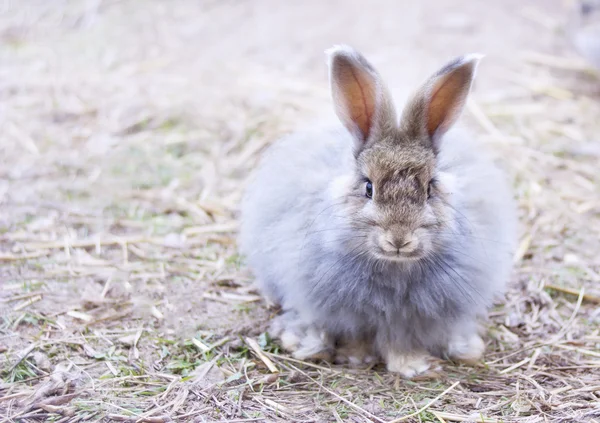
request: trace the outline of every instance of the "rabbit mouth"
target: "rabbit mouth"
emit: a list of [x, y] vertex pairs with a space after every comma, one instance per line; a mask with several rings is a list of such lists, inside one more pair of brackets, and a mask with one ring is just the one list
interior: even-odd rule
[[380, 247], [375, 247], [374, 256], [380, 260], [395, 261], [415, 261], [421, 259], [425, 254], [424, 248], [418, 248], [409, 252], [395, 251], [394, 252], [385, 250]]
[[426, 253], [426, 249], [427, 243], [420, 232], [413, 232], [400, 235], [385, 231], [387, 232], [375, 232], [371, 238], [371, 247], [373, 255], [378, 259], [389, 261], [413, 261], [421, 259]]

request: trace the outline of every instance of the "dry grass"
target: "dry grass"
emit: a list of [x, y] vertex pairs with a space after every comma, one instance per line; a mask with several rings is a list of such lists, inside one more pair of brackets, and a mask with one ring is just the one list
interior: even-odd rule
[[[468, 121], [504, 160], [514, 177], [523, 226], [514, 279], [505, 302], [491, 314], [484, 362], [472, 368], [445, 362], [439, 375], [408, 382], [380, 369], [353, 370], [321, 363], [304, 363], [287, 357], [264, 333], [269, 314], [257, 295], [235, 247], [236, 210], [243, 181], [265, 145], [328, 106], [320, 59], [308, 65], [295, 61], [286, 72], [277, 64], [280, 51], [256, 54], [254, 48], [268, 42], [245, 21], [254, 9], [266, 20], [269, 3], [174, 2], [171, 8], [157, 2], [65, 2], [55, 8], [33, 0], [25, 5], [5, 3], [0, 18], [0, 62], [0, 312], [0, 422], [112, 420], [130, 422], [199, 421], [248, 422], [261, 421], [486, 422], [600, 421], [600, 270], [599, 81], [559, 40], [552, 52], [541, 44], [538, 51], [511, 52], [511, 65], [492, 65], [480, 75], [496, 75], [503, 81], [501, 90], [482, 90], [469, 105]], [[529, 8], [514, 25], [534, 25], [540, 39], [560, 40], [552, 25], [561, 14]], [[228, 38], [221, 36], [225, 25], [240, 29]], [[520, 41], [531, 51], [540, 40]], [[333, 22], [329, 32], [341, 37]], [[381, 46], [379, 59], [389, 52]], [[325, 34], [318, 44], [330, 42]]]

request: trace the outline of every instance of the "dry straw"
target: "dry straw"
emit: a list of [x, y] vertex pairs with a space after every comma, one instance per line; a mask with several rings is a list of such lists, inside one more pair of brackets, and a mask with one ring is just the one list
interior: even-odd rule
[[[600, 422], [600, 288], [600, 181], [599, 176], [600, 86], [595, 73], [568, 52], [510, 54], [513, 62], [481, 70], [502, 80], [501, 89], [471, 100], [465, 119], [502, 160], [513, 178], [522, 221], [522, 237], [515, 259], [516, 271], [504, 303], [492, 311], [487, 327], [485, 361], [472, 367], [445, 362], [440, 373], [407, 382], [379, 367], [364, 370], [294, 360], [263, 334], [271, 314], [250, 285], [251, 278], [236, 252], [237, 206], [245, 179], [267, 145], [328, 103], [322, 79], [287, 75], [261, 64], [256, 46], [247, 49], [256, 55], [224, 59], [222, 51], [238, 51], [239, 38], [224, 39], [217, 47], [195, 45], [202, 40], [222, 39], [212, 21], [242, 29], [253, 14], [245, 8], [261, 6], [176, 2], [171, 10], [160, 2], [148, 2], [143, 9], [125, 0], [21, 8], [18, 4], [0, 15], [0, 34], [3, 44], [0, 72], [0, 313], [0, 422], [73, 422], [109, 420], [128, 422], [209, 421], [233, 422], [288, 421], [467, 422]], [[554, 20], [529, 8], [523, 16], [546, 38], [558, 36], [549, 29]], [[205, 29], [189, 41], [196, 21]]]

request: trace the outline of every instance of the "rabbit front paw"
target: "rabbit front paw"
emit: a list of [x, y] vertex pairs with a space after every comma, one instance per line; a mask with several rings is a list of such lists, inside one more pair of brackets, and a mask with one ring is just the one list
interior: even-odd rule
[[452, 359], [469, 363], [473, 363], [479, 361], [483, 355], [485, 349], [485, 345], [481, 337], [476, 334], [468, 336], [456, 336], [449, 344], [447, 350], [448, 356]]
[[295, 318], [295, 314], [291, 312], [287, 312], [274, 320], [271, 326], [271, 332], [272, 336], [279, 338], [282, 347], [291, 353], [293, 357], [302, 360], [310, 359], [311, 360], [330, 360], [332, 357], [332, 349], [328, 338], [324, 332], [311, 325], [300, 324]]
[[426, 353], [410, 353], [388, 352], [386, 355], [386, 360], [387, 370], [391, 372], [398, 373], [403, 377], [409, 379], [426, 372], [431, 367], [429, 357]]
[[336, 355], [334, 360], [336, 364], [346, 364], [352, 367], [359, 368], [368, 367], [378, 362], [379, 360], [372, 347], [368, 342], [360, 342], [349, 342], [336, 348]]
[[[332, 354], [326, 334], [313, 328], [308, 328], [301, 338], [300, 338], [298, 343], [295, 344], [295, 348], [291, 348], [293, 357], [302, 360], [308, 359], [313, 360], [331, 360]], [[282, 342], [286, 335], [285, 331], [282, 337]]]

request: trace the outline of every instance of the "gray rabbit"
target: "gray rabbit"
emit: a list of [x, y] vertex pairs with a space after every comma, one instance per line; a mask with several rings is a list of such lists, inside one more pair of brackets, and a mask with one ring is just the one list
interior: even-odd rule
[[240, 247], [256, 277], [257, 284], [268, 300], [282, 306], [282, 314], [275, 319], [270, 330], [296, 358], [323, 357], [335, 352], [337, 360], [356, 364], [383, 359], [389, 370], [410, 378], [429, 369], [432, 356], [468, 361], [478, 360], [485, 350], [478, 328], [497, 294], [501, 294], [510, 275], [515, 238], [516, 214], [511, 192], [505, 178], [477, 142], [452, 127], [462, 113], [480, 56], [470, 55], [456, 59], [434, 74], [406, 105], [399, 121], [391, 98], [377, 71], [361, 54], [346, 46], [337, 46], [328, 51], [333, 105], [343, 126], [333, 130], [298, 133], [277, 142], [268, 150], [247, 190], [242, 205]]

